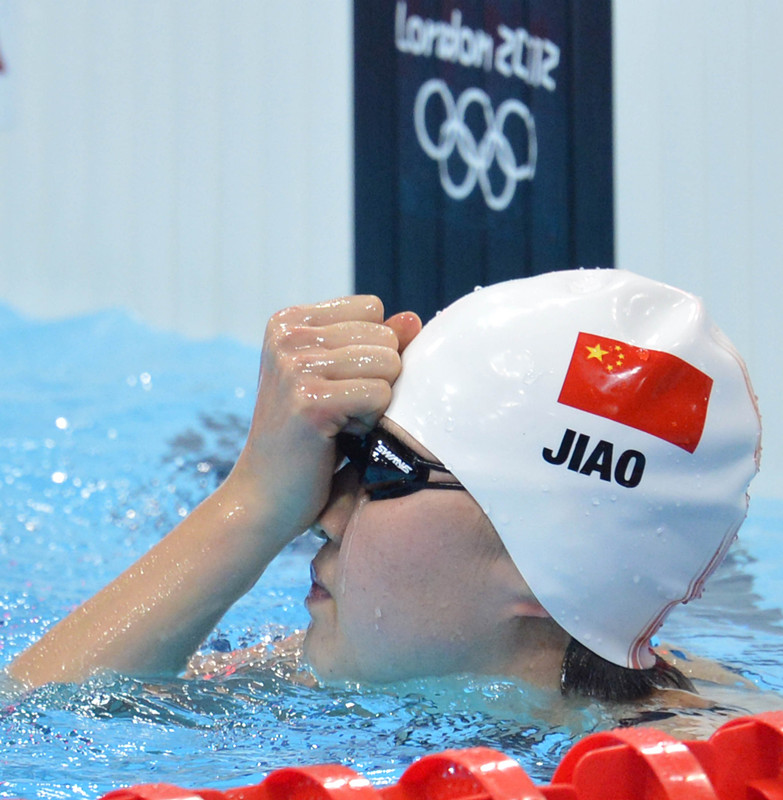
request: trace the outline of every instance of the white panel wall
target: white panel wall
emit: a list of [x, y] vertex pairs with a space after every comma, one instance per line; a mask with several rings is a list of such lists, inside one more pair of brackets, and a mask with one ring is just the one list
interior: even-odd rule
[[351, 13], [349, 0], [67, 0], [0, 0], [0, 49], [6, 68], [0, 75], [0, 298], [41, 316], [66, 315], [105, 305], [126, 305], [153, 323], [198, 335], [224, 333], [259, 342], [267, 315], [281, 306], [348, 292], [352, 284]]
[[[0, 298], [39, 315], [68, 314], [109, 304], [129, 306], [152, 322], [192, 333], [223, 332], [258, 342], [265, 317], [277, 306], [349, 291], [352, 249], [351, 177], [350, 0], [0, 0], [0, 52], [8, 68], [0, 74]], [[617, 264], [685, 287], [705, 297], [714, 316], [747, 358], [765, 416], [765, 464], [757, 489], [780, 496], [783, 477], [783, 357], [778, 343], [783, 337], [783, 263], [783, 50], [777, 41], [783, 28], [783, 4], [777, 0], [616, 0], [614, 7]]]
[[783, 25], [783, 3], [775, 0], [618, 0], [614, 3], [616, 218], [617, 265], [678, 285], [704, 297], [713, 317], [745, 356], [760, 401], [764, 424], [764, 454], [762, 472], [753, 488], [760, 493], [783, 495], [783, 360], [780, 343], [783, 339], [783, 53], [779, 42]]

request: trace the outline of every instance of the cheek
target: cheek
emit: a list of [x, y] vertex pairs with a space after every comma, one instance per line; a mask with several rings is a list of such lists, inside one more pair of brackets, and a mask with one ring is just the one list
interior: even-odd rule
[[409, 546], [410, 531], [401, 527], [393, 514], [386, 513], [384, 508], [367, 504], [364, 508], [359, 521], [344, 537], [340, 549], [339, 587], [341, 591], [342, 615], [353, 619], [379, 615], [376, 609], [407, 596], [410, 592], [411, 573], [405, 568], [400, 553]]
[[422, 495], [396, 504], [366, 504], [359, 522], [343, 541], [340, 554], [341, 616], [346, 629], [356, 626], [396, 637], [429, 635], [438, 628], [444, 612], [456, 622], [476, 605], [471, 596], [480, 584], [473, 532], [454, 508]]

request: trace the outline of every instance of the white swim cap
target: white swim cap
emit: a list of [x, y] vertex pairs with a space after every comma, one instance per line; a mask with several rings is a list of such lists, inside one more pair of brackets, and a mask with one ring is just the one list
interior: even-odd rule
[[653, 664], [649, 640], [673, 606], [699, 595], [704, 581], [723, 558], [747, 512], [747, 486], [757, 470], [760, 450], [760, 422], [755, 399], [742, 358], [708, 317], [698, 297], [619, 269], [562, 271], [498, 284], [464, 296], [433, 319], [403, 353], [403, 368], [386, 415], [442, 460], [484, 509], [524, 579], [548, 613], [573, 637], [608, 661], [640, 669]]

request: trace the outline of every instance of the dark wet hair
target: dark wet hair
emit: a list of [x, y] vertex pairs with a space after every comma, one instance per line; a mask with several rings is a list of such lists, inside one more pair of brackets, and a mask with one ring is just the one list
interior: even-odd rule
[[695, 692], [693, 684], [680, 670], [657, 655], [655, 665], [648, 669], [633, 669], [620, 666], [606, 660], [591, 651], [571, 637], [562, 663], [561, 672], [561, 692], [565, 695], [574, 694], [606, 701], [624, 701], [641, 700], [651, 695], [656, 689], [675, 688]]

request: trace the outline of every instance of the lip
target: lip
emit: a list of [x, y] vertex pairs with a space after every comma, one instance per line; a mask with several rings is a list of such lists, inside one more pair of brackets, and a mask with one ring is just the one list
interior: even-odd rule
[[305, 604], [308, 605], [325, 600], [331, 599], [332, 595], [320, 581], [318, 578], [314, 564], [311, 562], [310, 566], [311, 586], [309, 591], [305, 599]]

